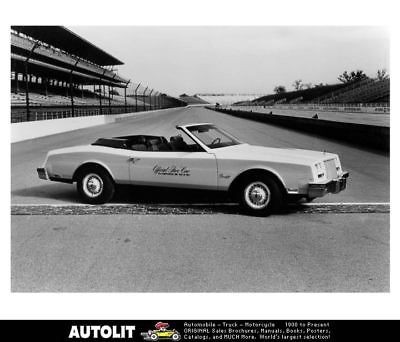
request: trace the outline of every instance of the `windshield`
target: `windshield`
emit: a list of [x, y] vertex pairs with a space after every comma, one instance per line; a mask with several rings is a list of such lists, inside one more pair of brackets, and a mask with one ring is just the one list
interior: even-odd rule
[[196, 126], [188, 127], [186, 128], [204, 144], [211, 149], [241, 144], [242, 143], [228, 133], [223, 131], [220, 129], [212, 125], [202, 125], [200, 126]]

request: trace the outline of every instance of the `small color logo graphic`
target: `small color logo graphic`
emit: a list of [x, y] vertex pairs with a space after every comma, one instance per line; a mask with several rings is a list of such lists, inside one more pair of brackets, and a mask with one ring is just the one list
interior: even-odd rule
[[161, 322], [159, 322], [155, 324], [155, 329], [153, 330], [149, 330], [146, 332], [141, 333], [141, 337], [142, 336], [144, 341], [150, 341], [167, 340], [178, 341], [182, 338], [180, 334], [177, 330], [173, 329], [172, 330], [168, 329], [169, 327], [169, 323]]

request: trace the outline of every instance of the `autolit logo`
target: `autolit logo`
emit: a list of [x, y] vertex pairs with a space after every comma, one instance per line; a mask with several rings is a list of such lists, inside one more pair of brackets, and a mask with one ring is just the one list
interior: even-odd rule
[[178, 341], [182, 338], [180, 334], [177, 330], [173, 329], [168, 329], [169, 327], [169, 323], [161, 322], [159, 322], [155, 324], [155, 329], [151, 330], [149, 330], [146, 332], [142, 332], [141, 335], [142, 336], [144, 341], [150, 341], [167, 340]]
[[133, 333], [135, 330], [135, 326], [125, 325], [118, 326], [114, 325], [111, 326], [107, 325], [72, 325], [70, 331], [68, 338], [71, 339], [126, 339], [133, 339]]

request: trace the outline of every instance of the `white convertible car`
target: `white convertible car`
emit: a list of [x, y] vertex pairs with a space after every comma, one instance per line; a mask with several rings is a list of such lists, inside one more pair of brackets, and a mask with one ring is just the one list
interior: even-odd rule
[[126, 184], [230, 191], [249, 214], [266, 215], [282, 206], [286, 199], [292, 196], [298, 198], [304, 197], [309, 200], [331, 193], [337, 193], [345, 189], [348, 172], [343, 172], [338, 155], [329, 153], [296, 149], [274, 148], [249, 145], [238, 140], [230, 134], [210, 123], [178, 125], [181, 134], [167, 138], [162, 136], [136, 135], [99, 139], [90, 145], [71, 147], [50, 151], [42, 168], [37, 169], [39, 177], [47, 180], [71, 183], [76, 182], [78, 191], [84, 201], [91, 204], [98, 204], [110, 201], [115, 193], [115, 184]]

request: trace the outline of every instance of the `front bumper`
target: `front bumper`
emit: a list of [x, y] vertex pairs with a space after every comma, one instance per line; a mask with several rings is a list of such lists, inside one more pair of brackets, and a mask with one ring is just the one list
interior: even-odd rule
[[346, 189], [347, 183], [347, 179], [349, 176], [349, 172], [343, 172], [343, 173], [339, 178], [325, 182], [326, 183], [309, 183], [308, 193], [308, 197], [321, 197], [329, 193], [337, 193]]
[[41, 179], [48, 180], [49, 178], [47, 174], [47, 172], [45, 168], [37, 168], [38, 177]]

